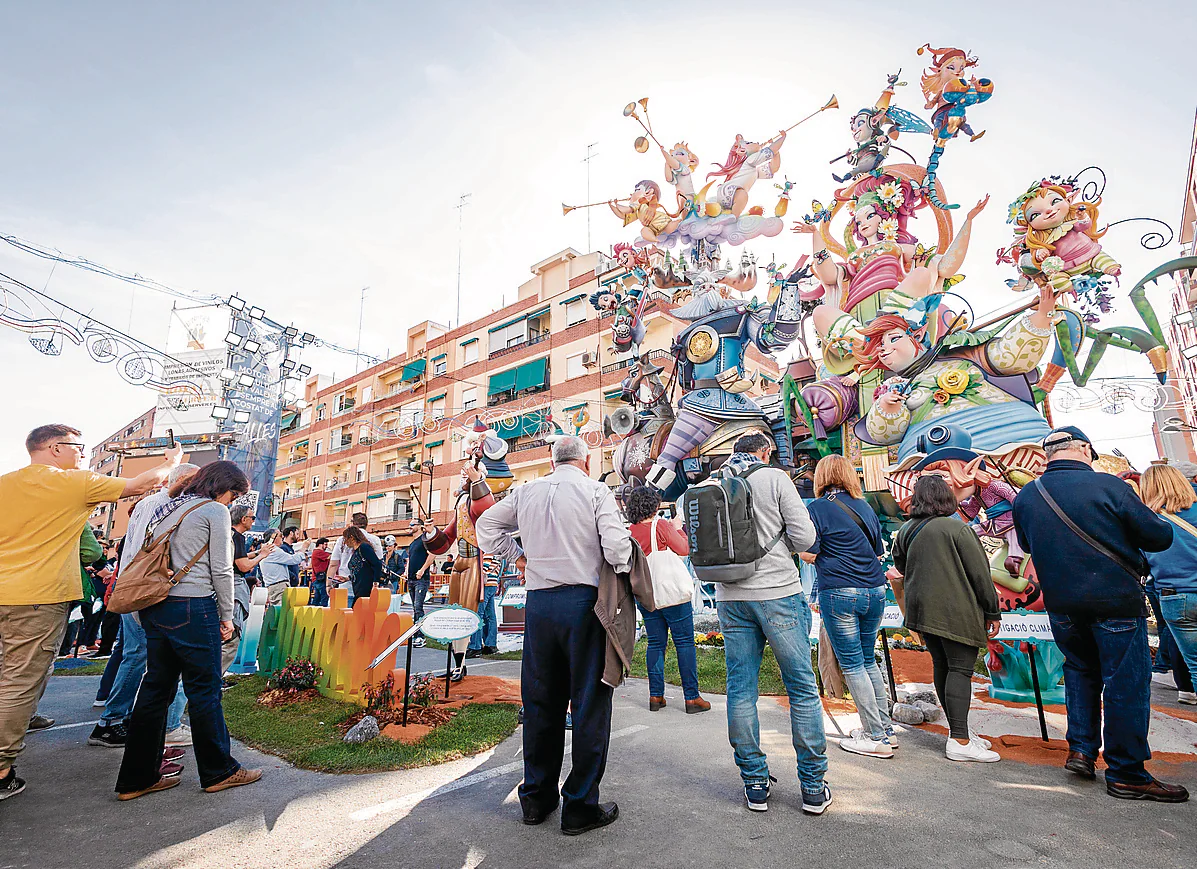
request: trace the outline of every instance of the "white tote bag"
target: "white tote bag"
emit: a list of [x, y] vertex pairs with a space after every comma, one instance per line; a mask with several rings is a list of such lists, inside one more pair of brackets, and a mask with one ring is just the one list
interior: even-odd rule
[[653, 584], [654, 596], [658, 610], [662, 608], [681, 604], [691, 600], [693, 593], [693, 580], [679, 556], [669, 549], [659, 549], [657, 545], [657, 527], [659, 516], [652, 521], [650, 533], [650, 545], [647, 557]]

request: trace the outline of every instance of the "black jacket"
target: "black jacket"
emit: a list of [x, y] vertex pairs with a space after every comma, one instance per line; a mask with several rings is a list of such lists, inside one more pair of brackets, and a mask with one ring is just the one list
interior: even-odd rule
[[[1013, 513], [1019, 544], [1031, 554], [1048, 612], [1061, 615], [1095, 618], [1134, 618], [1145, 613], [1141, 581], [1080, 538], [1059, 519], [1033, 485], [1022, 489], [1014, 503]], [[1076, 525], [1130, 564], [1141, 567], [1140, 577], [1149, 571], [1142, 551], [1163, 551], [1171, 545], [1173, 534], [1172, 525], [1145, 506], [1127, 483], [1112, 475], [1097, 472], [1083, 462], [1063, 459], [1049, 462], [1041, 480], [1055, 501]]]
[[374, 586], [381, 581], [382, 569], [382, 562], [368, 541], [355, 549], [350, 559], [349, 566], [355, 598], [368, 598]]

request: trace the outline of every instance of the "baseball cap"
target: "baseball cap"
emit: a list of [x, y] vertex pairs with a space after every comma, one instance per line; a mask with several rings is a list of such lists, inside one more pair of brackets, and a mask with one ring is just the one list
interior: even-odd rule
[[1192, 462], [1185, 460], [1181, 460], [1170, 464], [1183, 474], [1185, 478], [1191, 481], [1197, 476], [1197, 463]]
[[1055, 428], [1044, 438], [1042, 443], [1044, 447], [1065, 443], [1071, 441], [1077, 441], [1088, 445], [1092, 456], [1096, 460], [1098, 456], [1090, 438], [1078, 427], [1069, 425]]
[[387, 535], [384, 539], [384, 544], [388, 546], [395, 545], [396, 543], [396, 537], [393, 535]]

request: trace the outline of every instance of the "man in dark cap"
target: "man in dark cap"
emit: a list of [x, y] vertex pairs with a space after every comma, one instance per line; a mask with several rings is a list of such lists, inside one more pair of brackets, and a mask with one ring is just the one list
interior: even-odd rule
[[[1052, 430], [1042, 442], [1049, 463], [1040, 479], [1022, 489], [1014, 503], [1014, 520], [1020, 544], [1032, 555], [1056, 642], [1063, 655], [1069, 750], [1065, 768], [1085, 779], [1095, 779], [1094, 762], [1103, 743], [1106, 790], [1116, 798], [1182, 803], [1189, 798], [1185, 788], [1160, 782], [1144, 769], [1144, 762], [1151, 757], [1147, 739], [1150, 716], [1150, 660], [1142, 579], [1149, 571], [1142, 551], [1163, 551], [1172, 544], [1172, 526], [1144, 505], [1125, 481], [1091, 468], [1098, 455], [1089, 438], [1073, 425]], [[1102, 732], [1103, 690], [1105, 715]]]

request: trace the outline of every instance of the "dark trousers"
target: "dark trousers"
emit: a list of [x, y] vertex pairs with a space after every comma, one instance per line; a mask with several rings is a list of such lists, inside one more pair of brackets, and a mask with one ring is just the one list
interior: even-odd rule
[[97, 656], [110, 655], [117, 636], [121, 621], [120, 614], [108, 612], [105, 608], [100, 621], [100, 645]]
[[613, 688], [601, 683], [605, 660], [606, 633], [594, 612], [598, 589], [588, 586], [567, 586], [528, 592], [525, 613], [525, 637], [521, 674], [524, 709], [524, 780], [518, 792], [525, 813], [548, 813], [559, 803], [558, 783], [563, 762], [566, 708], [572, 706], [573, 726], [572, 769], [561, 791], [563, 823], [585, 823], [597, 812], [600, 782], [605, 769], [610, 737]]
[[950, 737], [961, 742], [969, 742], [968, 715], [972, 697], [971, 682], [980, 648], [923, 632], [922, 637], [932, 658], [935, 689], [949, 724]]
[[312, 579], [310, 589], [310, 595], [309, 604], [313, 606], [328, 606], [329, 602], [325, 573], [314, 573]]
[[124, 631], [118, 631], [117, 638], [111, 654], [105, 666], [95, 700], [100, 701], [106, 701], [109, 696], [123, 657]]
[[[1141, 784], [1153, 781], [1143, 764], [1151, 757], [1147, 739], [1150, 716], [1150, 658], [1145, 617], [1094, 619], [1049, 614], [1054, 638], [1065, 659], [1064, 672], [1069, 748], [1096, 759], [1100, 747], [1107, 766], [1106, 780], [1131, 784]], [[1104, 694], [1104, 731], [1101, 726]]]
[[118, 793], [137, 791], [150, 786], [158, 780], [165, 739], [167, 711], [173, 699], [181, 675], [188, 700], [194, 749], [201, 786], [206, 787], [225, 779], [240, 768], [230, 753], [230, 741], [221, 704], [221, 643], [216, 598], [172, 597], [139, 613], [147, 638], [147, 671], [128, 722], [126, 745], [116, 787]]
[[1148, 588], [1146, 593], [1156, 620], [1159, 647], [1153, 661], [1152, 673], [1165, 673], [1172, 672], [1179, 691], [1194, 692], [1194, 687], [1189, 669], [1182, 656], [1175, 638], [1162, 613], [1158, 593]]

